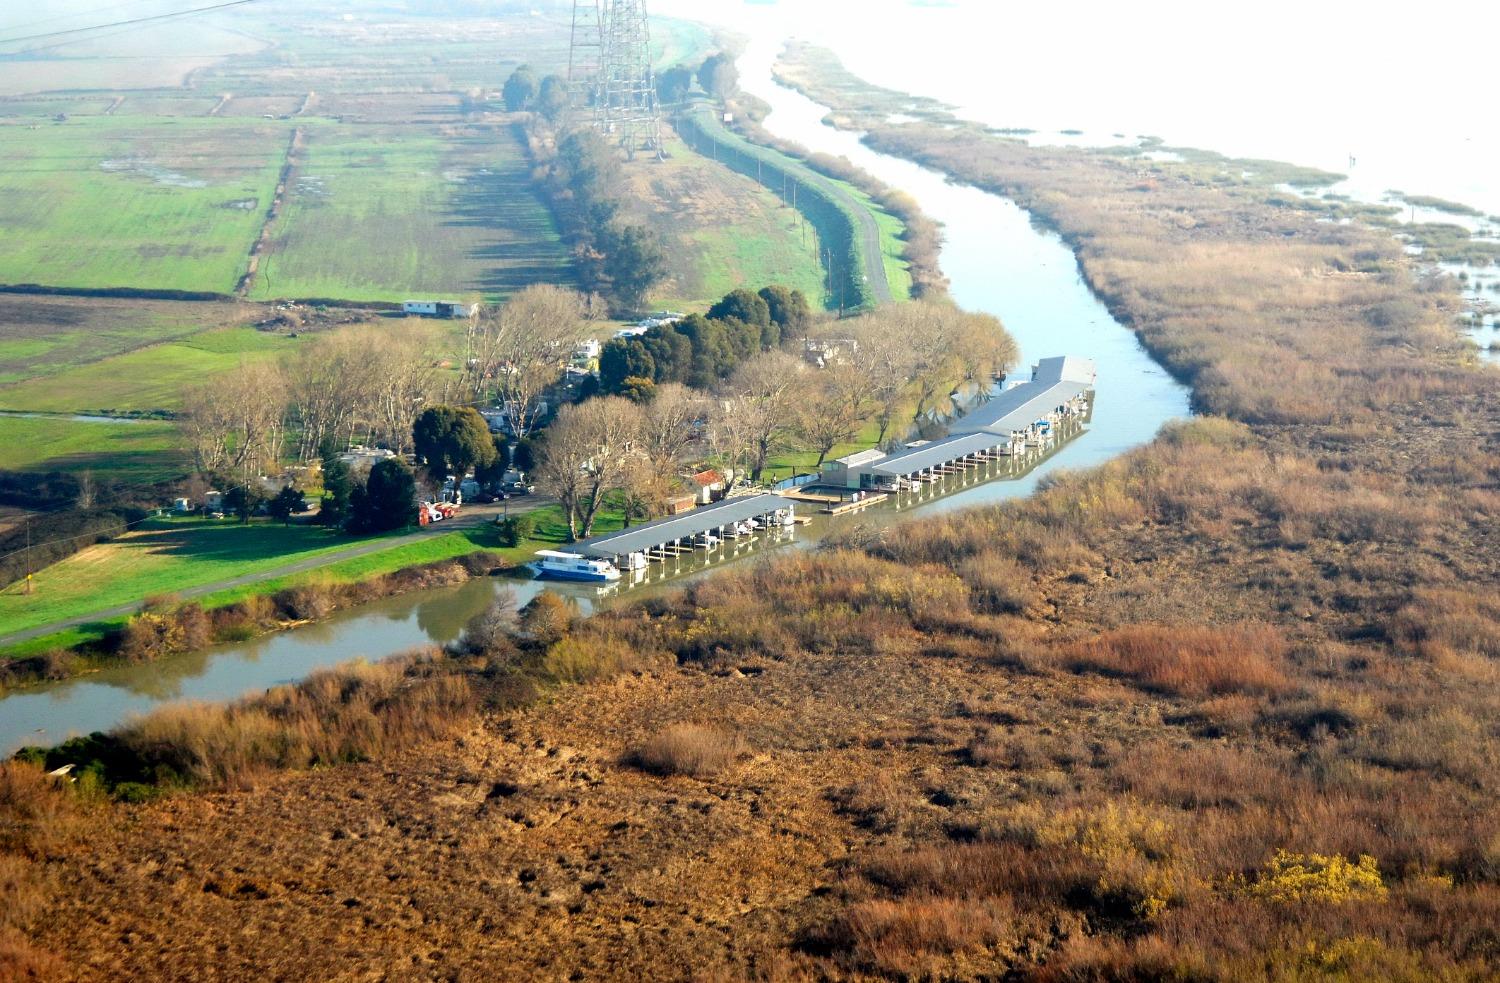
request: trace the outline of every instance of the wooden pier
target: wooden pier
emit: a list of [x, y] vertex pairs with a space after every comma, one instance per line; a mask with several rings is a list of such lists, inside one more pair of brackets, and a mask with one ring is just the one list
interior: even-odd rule
[[856, 501], [845, 501], [836, 504], [831, 502], [819, 511], [824, 514], [831, 515], [840, 515], [858, 512], [887, 500], [890, 495], [883, 493], [868, 493]]

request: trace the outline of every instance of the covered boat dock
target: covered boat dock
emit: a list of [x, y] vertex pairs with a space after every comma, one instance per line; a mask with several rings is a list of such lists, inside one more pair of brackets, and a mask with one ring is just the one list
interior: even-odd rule
[[576, 544], [570, 549], [586, 557], [612, 561], [620, 570], [640, 570], [653, 561], [664, 561], [694, 550], [712, 548], [727, 539], [749, 534], [758, 529], [784, 526], [793, 520], [795, 503], [777, 494], [764, 493], [731, 498], [678, 515], [592, 538]]

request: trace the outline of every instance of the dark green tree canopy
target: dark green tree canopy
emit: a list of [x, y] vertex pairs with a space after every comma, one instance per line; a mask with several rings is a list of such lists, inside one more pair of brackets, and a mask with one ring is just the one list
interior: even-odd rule
[[501, 92], [507, 109], [512, 112], [519, 112], [530, 108], [538, 94], [538, 81], [530, 66], [523, 64], [516, 69], [507, 80]]
[[322, 466], [324, 490], [319, 513], [315, 520], [320, 524], [339, 528], [348, 520], [354, 484], [348, 467], [331, 448], [325, 448]]
[[375, 464], [364, 487], [355, 490], [350, 527], [353, 532], [374, 533], [399, 529], [411, 524], [415, 517], [416, 485], [414, 475], [404, 462], [398, 459], [386, 459]]
[[812, 311], [807, 298], [801, 291], [778, 285], [769, 285], [757, 292], [767, 305], [771, 322], [780, 328], [780, 338], [799, 338], [804, 336], [812, 320]]
[[759, 294], [741, 288], [734, 290], [711, 307], [707, 315], [709, 319], [721, 321], [736, 320], [760, 328], [771, 324], [771, 314], [767, 300]]
[[307, 511], [304, 493], [293, 485], [287, 485], [267, 505], [268, 513], [274, 518], [278, 519], [284, 523], [289, 523], [290, 517], [294, 514], [299, 514]]
[[545, 76], [540, 84], [535, 101], [535, 109], [549, 120], [555, 122], [561, 118], [569, 104], [569, 94], [567, 80], [556, 74]]
[[639, 338], [617, 338], [609, 341], [602, 347], [599, 362], [599, 378], [601, 390], [607, 393], [620, 393], [626, 378], [637, 377], [655, 380], [657, 363]]
[[691, 69], [684, 66], [676, 66], [660, 74], [657, 78], [658, 97], [663, 104], [672, 105], [685, 101], [691, 89], [694, 75]]
[[719, 53], [707, 59], [699, 69], [698, 78], [700, 84], [706, 92], [718, 99], [723, 100], [734, 93], [738, 85], [738, 74], [734, 59], [725, 53]]
[[492, 463], [497, 453], [494, 441], [482, 416], [471, 407], [435, 406], [424, 411], [413, 426], [414, 451], [419, 462], [425, 465], [435, 481], [451, 474], [461, 479], [471, 467], [487, 467]]

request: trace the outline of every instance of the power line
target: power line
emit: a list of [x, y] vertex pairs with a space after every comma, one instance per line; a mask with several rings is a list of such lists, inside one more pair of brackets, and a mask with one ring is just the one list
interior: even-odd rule
[[190, 16], [261, 2], [261, 0], [230, 0], [213, 5], [83, 27], [16, 37], [0, 39], [0, 44], [13, 44], [69, 36], [121, 27], [125, 27]]
[[73, 20], [94, 14], [123, 9], [127, 7], [137, 6], [147, 0], [126, 0], [121, 2], [99, 7], [22, 22], [9, 25], [10, 29], [28, 28], [40, 25]]

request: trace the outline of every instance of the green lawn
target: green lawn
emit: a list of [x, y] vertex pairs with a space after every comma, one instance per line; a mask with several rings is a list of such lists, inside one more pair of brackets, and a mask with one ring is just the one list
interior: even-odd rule
[[[246, 527], [232, 522], [205, 523], [196, 519], [163, 521], [125, 538], [91, 548], [40, 573], [35, 580], [35, 593], [28, 597], [15, 585], [0, 594], [0, 624], [17, 631], [141, 600], [152, 595], [168, 594], [313, 558], [361, 542], [317, 528], [258, 522]], [[536, 550], [567, 543], [567, 529], [560, 507], [551, 504], [534, 511], [537, 527], [532, 538], [516, 548], [500, 548], [492, 525], [445, 533], [319, 567], [313, 570], [205, 595], [197, 599], [209, 609], [306, 582], [354, 582], [412, 566], [488, 550], [518, 565], [531, 559]], [[119, 616], [37, 639], [7, 649], [4, 656], [20, 657], [97, 640], [127, 619]], [[624, 524], [620, 509], [605, 507], [596, 524], [595, 535], [617, 530]]]
[[291, 123], [244, 119], [119, 117], [77, 117], [30, 127], [7, 127], [0, 155], [0, 282], [95, 288], [120, 287], [230, 292], [247, 266], [248, 253], [269, 207], [291, 130]]
[[[808, 473], [816, 470], [817, 451], [790, 450], [774, 455], [768, 459], [766, 481], [780, 480], [790, 477], [795, 473]], [[866, 425], [854, 441], [836, 445], [825, 459], [825, 463], [875, 446], [878, 435], [878, 426], [873, 423]]]
[[535, 194], [523, 150], [507, 128], [468, 129], [458, 133], [428, 125], [364, 126], [321, 125], [309, 127], [303, 165], [298, 168], [252, 294], [257, 298], [325, 298], [396, 302], [414, 297], [500, 298], [532, 282], [569, 283], [572, 279], [569, 259], [548, 210]]
[[630, 192], [626, 207], [633, 219], [647, 223], [660, 237], [665, 247], [668, 277], [653, 293], [652, 306], [687, 310], [706, 307], [734, 289], [778, 283], [801, 290], [815, 305], [825, 305], [827, 298], [817, 236], [796, 211], [782, 205], [778, 196], [754, 181], [694, 151], [670, 134], [666, 141], [667, 159], [662, 161], [641, 157], [626, 166]]
[[99, 412], [117, 413], [177, 409], [184, 389], [211, 381], [216, 376], [235, 371], [244, 361], [269, 359], [296, 350], [299, 340], [244, 327], [204, 332], [178, 341], [148, 347], [88, 364], [44, 378], [0, 389], [0, 409], [21, 411], [66, 413]]
[[356, 541], [317, 527], [264, 522], [242, 525], [234, 521], [156, 520], [117, 540], [97, 545], [43, 570], [34, 579], [34, 594], [26, 595], [13, 585], [0, 594], [0, 622], [11, 632], [62, 620], [223, 579], [235, 578], [345, 548]]
[[[76, 422], [64, 417], [32, 418], [0, 415], [0, 470], [69, 471], [91, 470], [99, 474], [134, 482], [153, 482], [182, 474], [188, 464], [174, 423], [154, 421], [115, 424]], [[0, 623], [5, 623], [4, 607], [0, 607]]]

